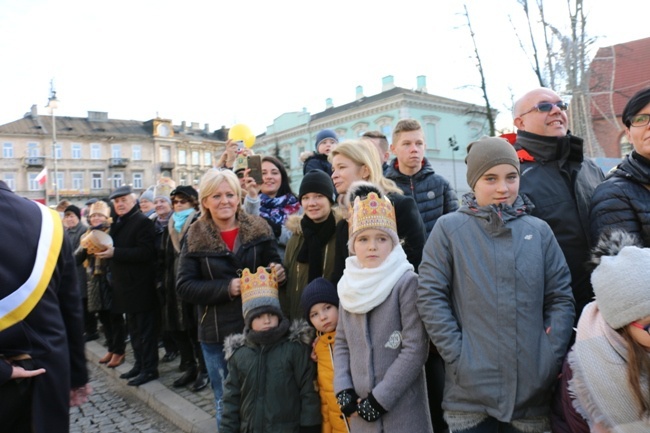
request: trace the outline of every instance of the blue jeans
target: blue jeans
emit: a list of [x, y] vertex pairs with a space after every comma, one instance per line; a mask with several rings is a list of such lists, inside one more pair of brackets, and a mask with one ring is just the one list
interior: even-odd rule
[[517, 429], [509, 423], [501, 422], [496, 419], [492, 417], [489, 417], [483, 421], [479, 424], [473, 427], [468, 429], [460, 430], [454, 432], [461, 433], [523, 433]]
[[205, 359], [205, 363], [215, 397], [216, 411], [216, 416], [217, 428], [219, 429], [223, 413], [223, 384], [228, 373], [227, 364], [225, 357], [223, 344], [217, 343], [215, 344], [201, 343], [202, 351]]

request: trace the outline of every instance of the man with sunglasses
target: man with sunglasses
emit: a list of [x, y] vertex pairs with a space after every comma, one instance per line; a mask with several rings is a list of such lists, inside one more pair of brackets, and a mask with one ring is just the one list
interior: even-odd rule
[[538, 88], [530, 91], [516, 101], [513, 111], [515, 125], [517, 129], [515, 148], [519, 157], [521, 166], [520, 194], [527, 196], [534, 204], [533, 215], [544, 220], [550, 225], [563, 252], [572, 275], [572, 289], [576, 303], [576, 322], [585, 305], [593, 299], [593, 291], [590, 281], [590, 274], [583, 265], [589, 260], [590, 247], [589, 224], [589, 214], [591, 198], [596, 187], [604, 178], [602, 170], [591, 160], [583, 156], [583, 139], [572, 135], [568, 129], [567, 103], [549, 88]]

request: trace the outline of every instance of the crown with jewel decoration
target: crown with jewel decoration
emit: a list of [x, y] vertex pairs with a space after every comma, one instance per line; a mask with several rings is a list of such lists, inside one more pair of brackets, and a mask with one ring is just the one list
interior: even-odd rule
[[351, 215], [350, 234], [354, 235], [365, 229], [379, 229], [390, 230], [397, 233], [394, 207], [387, 197], [380, 198], [377, 193], [371, 192], [363, 199], [360, 197], [356, 197], [351, 210]]
[[249, 312], [255, 308], [272, 306], [280, 309], [277, 276], [274, 268], [270, 268], [258, 267], [254, 274], [247, 268], [242, 271], [241, 280], [241, 288], [242, 306], [244, 318], [246, 318]]
[[248, 157], [242, 153], [238, 153], [236, 158], [233, 164], [233, 168], [232, 169], [235, 173], [240, 170], [244, 170], [248, 168]]

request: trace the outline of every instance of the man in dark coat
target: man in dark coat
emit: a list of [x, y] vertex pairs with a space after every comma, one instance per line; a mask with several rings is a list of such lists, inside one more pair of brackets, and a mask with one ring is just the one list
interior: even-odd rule
[[2, 237], [0, 251], [0, 430], [10, 432], [48, 432], [61, 433], [69, 431], [69, 406], [84, 403], [90, 390], [84, 352], [82, 303], [76, 282], [75, 266], [69, 241], [64, 237], [62, 221], [57, 213], [13, 193], [4, 182], [0, 181], [0, 231]]
[[109, 266], [111, 273], [113, 292], [113, 313], [126, 314], [128, 328], [135, 358], [133, 369], [121, 375], [121, 378], [129, 379], [128, 386], [138, 386], [158, 378], [158, 342], [159, 310], [155, 286], [155, 262], [156, 258], [155, 239], [155, 230], [153, 222], [142, 213], [137, 205], [137, 199], [130, 186], [124, 186], [115, 190], [110, 196], [114, 206], [116, 216], [109, 233], [113, 240], [113, 246], [102, 252], [96, 253], [96, 257], [110, 259]]
[[526, 195], [534, 205], [532, 215], [548, 222], [563, 252], [572, 276], [571, 284], [576, 306], [576, 323], [584, 306], [593, 300], [593, 291], [590, 281], [590, 273], [584, 265], [590, 258], [589, 212], [594, 189], [605, 179], [602, 170], [591, 160], [584, 157], [583, 139], [572, 135], [568, 129], [567, 105], [553, 90], [546, 88], [538, 88], [528, 92], [514, 104], [514, 124], [517, 128], [515, 147], [519, 157], [521, 166], [520, 195]]

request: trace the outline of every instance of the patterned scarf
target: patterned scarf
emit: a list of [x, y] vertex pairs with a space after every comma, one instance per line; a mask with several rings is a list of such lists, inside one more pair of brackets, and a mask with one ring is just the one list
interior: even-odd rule
[[300, 203], [294, 195], [288, 194], [271, 198], [265, 194], [261, 193], [260, 196], [260, 204], [259, 215], [265, 219], [274, 223], [277, 225], [282, 225], [288, 216], [296, 212], [300, 209]]

